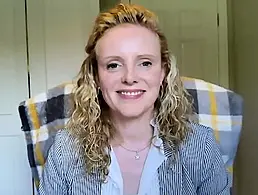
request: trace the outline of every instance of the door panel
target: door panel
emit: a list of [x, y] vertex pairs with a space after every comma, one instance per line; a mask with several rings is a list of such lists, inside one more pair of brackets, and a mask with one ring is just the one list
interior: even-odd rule
[[25, 33], [25, 28], [24, 1], [16, 0], [0, 0], [0, 14], [1, 12], [0, 23], [0, 84], [1, 93], [0, 100], [0, 156], [1, 154], [0, 167], [0, 194], [13, 195], [28, 195], [32, 194], [32, 190], [31, 177], [28, 160], [27, 159], [25, 139], [21, 130], [21, 125], [18, 113], [18, 106], [20, 102], [28, 98], [28, 86], [27, 75]]
[[131, 0], [132, 3], [143, 5], [156, 13], [159, 19], [161, 28], [167, 37], [170, 49], [177, 59], [177, 62], [181, 75], [204, 79], [211, 82], [219, 84], [218, 40], [217, 17], [217, 0], [208, 1], [206, 0], [159, 0], [161, 1], [153, 0]]
[[26, 143], [23, 135], [15, 136], [0, 136], [0, 152], [1, 156], [0, 167], [0, 195], [32, 195], [32, 185], [31, 174], [30, 170], [28, 166], [29, 166], [27, 159], [26, 146], [25, 148]]
[[75, 1], [67, 0], [56, 0], [54, 1], [50, 0], [40, 1], [28, 0], [28, 20], [30, 64], [31, 85], [32, 95], [39, 93], [62, 82], [69, 81], [75, 77], [78, 72], [82, 62], [85, 59], [84, 48], [95, 19], [99, 11], [99, 3], [95, 0], [79, 0]]
[[120, 0], [99, 0], [99, 5], [101, 13], [102, 12], [107, 10], [113, 7], [117, 4], [121, 2]]

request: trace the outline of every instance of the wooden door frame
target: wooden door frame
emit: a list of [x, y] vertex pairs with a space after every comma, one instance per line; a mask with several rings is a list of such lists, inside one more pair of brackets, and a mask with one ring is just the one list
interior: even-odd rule
[[218, 62], [219, 62], [218, 66], [219, 80], [219, 84], [223, 86], [224, 87], [229, 88], [230, 86], [230, 75], [231, 73], [229, 67], [229, 60], [228, 41], [228, 16], [227, 12], [228, 8], [228, 4], [226, 0], [217, 0], [217, 9], [219, 25], [218, 26]]

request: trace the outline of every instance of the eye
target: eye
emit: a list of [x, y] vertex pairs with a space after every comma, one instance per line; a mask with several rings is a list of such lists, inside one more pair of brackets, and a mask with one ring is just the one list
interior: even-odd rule
[[115, 63], [111, 63], [107, 65], [107, 69], [115, 69], [119, 67], [119, 64]]
[[153, 64], [149, 61], [144, 61], [144, 63], [143, 61], [141, 65], [147, 67], [151, 66]]

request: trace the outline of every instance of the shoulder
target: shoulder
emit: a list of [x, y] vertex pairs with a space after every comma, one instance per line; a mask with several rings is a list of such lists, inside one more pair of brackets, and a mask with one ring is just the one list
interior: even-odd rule
[[57, 132], [53, 144], [50, 149], [48, 155], [47, 160], [48, 162], [48, 159], [52, 159], [57, 165], [58, 166], [59, 164], [61, 169], [69, 171], [73, 164], [76, 164], [79, 158], [79, 145], [76, 140], [74, 136], [66, 129], [62, 129]]
[[54, 145], [61, 147], [68, 147], [74, 145], [76, 141], [75, 137], [72, 135], [68, 129], [60, 129], [56, 134], [55, 138]]
[[196, 171], [198, 171], [202, 169], [204, 165], [204, 159], [207, 158], [212, 155], [213, 151], [214, 151], [212, 148], [216, 147], [216, 143], [213, 131], [211, 128], [199, 124], [193, 123], [191, 123], [191, 132], [189, 132], [186, 138], [181, 145], [180, 149], [181, 153], [182, 160], [187, 168], [189, 169], [193, 166], [194, 166]]
[[48, 153], [46, 161], [40, 180], [39, 190], [39, 194], [67, 194], [68, 190], [74, 182], [74, 173], [83, 173], [79, 166], [80, 159], [78, 155], [78, 145], [75, 138], [66, 130], [59, 130], [56, 135], [53, 143]]
[[225, 171], [223, 165], [222, 157], [220, 152], [218, 143], [216, 141], [214, 134], [214, 130], [208, 127], [198, 124], [192, 123], [191, 126], [193, 132], [189, 133], [185, 140], [182, 144], [180, 149], [182, 161], [184, 166], [190, 174], [191, 178], [195, 181], [197, 186], [208, 174], [211, 174], [207, 171]]
[[210, 141], [215, 141], [214, 132], [214, 130], [206, 126], [200, 124], [194, 123], [190, 123], [190, 128], [191, 130], [187, 135], [181, 146], [182, 151], [184, 152], [188, 152], [192, 151], [192, 152], [196, 151], [200, 151], [204, 149], [206, 146], [206, 144], [210, 144], [209, 140]]
[[54, 148], [57, 153], [62, 153], [62, 155], [69, 155], [75, 154], [75, 152], [78, 147], [78, 142], [77, 144], [75, 137], [69, 132], [70, 131], [66, 129], [62, 129], [58, 131], [56, 135], [53, 143], [52, 148]]
[[201, 166], [201, 162], [200, 161], [207, 157], [212, 156], [214, 152], [218, 150], [218, 145], [215, 139], [214, 132], [214, 130], [208, 127], [199, 124], [193, 123], [191, 123], [190, 126], [191, 130], [186, 137], [186, 138], [181, 145], [180, 149], [183, 160], [188, 162], [197, 163]]

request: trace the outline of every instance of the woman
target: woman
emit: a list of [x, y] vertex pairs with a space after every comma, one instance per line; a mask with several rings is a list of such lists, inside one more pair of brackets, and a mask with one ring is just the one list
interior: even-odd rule
[[97, 17], [93, 31], [88, 41], [86, 48], [87, 57], [81, 67], [74, 93], [74, 109], [66, 130], [58, 132], [54, 143], [49, 152], [40, 184], [39, 194], [56, 195], [93, 195], [97, 194], [108, 195], [168, 195], [173, 194], [180, 195], [229, 194], [228, 180], [226, 171], [212, 132], [209, 128], [196, 124], [191, 121], [193, 114], [187, 93], [183, 87], [175, 64], [170, 57], [166, 39], [158, 27], [158, 23], [154, 14], [140, 6], [119, 4], [108, 12], [102, 13]]

